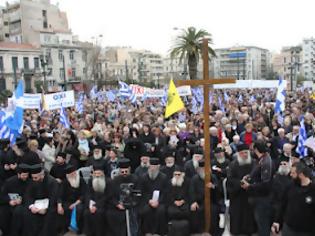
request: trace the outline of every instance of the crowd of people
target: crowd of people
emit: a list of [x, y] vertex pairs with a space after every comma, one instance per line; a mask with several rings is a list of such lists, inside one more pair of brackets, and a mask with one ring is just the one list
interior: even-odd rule
[[[315, 235], [315, 189], [313, 181], [315, 151], [311, 146], [305, 147], [308, 152], [306, 156], [299, 153], [300, 117], [304, 116], [304, 126], [308, 139], [314, 135], [314, 103], [306, 89], [287, 94], [282, 123], [274, 110], [276, 90], [266, 89], [249, 90], [216, 90], [210, 105], [210, 157], [204, 155], [203, 112], [191, 112], [191, 97], [185, 98], [186, 109], [167, 119], [163, 116], [165, 109], [159, 100], [150, 98], [132, 103], [118, 99], [114, 102], [85, 99], [83, 114], [71, 107], [66, 110], [71, 125], [70, 129], [65, 129], [59, 121], [58, 111], [25, 110], [23, 135], [12, 145], [8, 139], [0, 139], [0, 228], [4, 236], [51, 236], [62, 235], [70, 229], [87, 236], [126, 236], [128, 230], [126, 218], [130, 226], [130, 235], [186, 235], [203, 233], [205, 228], [204, 206], [205, 184], [205, 158], [211, 158], [211, 181], [205, 185], [211, 193], [211, 212], [210, 233], [214, 236], [222, 236], [227, 224], [231, 235], [258, 235], [309, 236]], [[230, 98], [224, 100], [224, 93]]]

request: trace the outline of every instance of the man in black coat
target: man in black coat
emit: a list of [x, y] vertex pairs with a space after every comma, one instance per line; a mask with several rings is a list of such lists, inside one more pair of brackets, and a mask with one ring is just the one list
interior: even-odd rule
[[20, 164], [17, 168], [17, 175], [13, 176], [5, 181], [1, 191], [0, 200], [0, 228], [4, 235], [18, 236], [22, 234], [23, 224], [23, 215], [25, 210], [23, 205], [24, 201], [24, 196], [26, 187], [27, 187], [29, 175], [29, 166], [24, 164]]
[[250, 154], [248, 146], [245, 144], [241, 144], [237, 146], [236, 160], [232, 161], [229, 167], [227, 181], [227, 190], [229, 195], [230, 203], [229, 211], [230, 215], [230, 232], [234, 235], [241, 235], [243, 234], [248, 235], [252, 234], [256, 232], [256, 224], [254, 218], [254, 214], [253, 207], [249, 204], [248, 200], [249, 196], [246, 190], [241, 188], [241, 182], [244, 176], [249, 175], [253, 169], [254, 163]]
[[67, 165], [66, 164], [66, 153], [60, 152], [59, 152], [56, 157], [56, 161], [53, 165], [50, 171], [50, 175], [54, 177], [57, 181], [58, 183], [62, 183], [66, 177], [66, 170], [65, 170]]
[[135, 175], [139, 178], [140, 178], [145, 174], [147, 173], [149, 165], [150, 157], [150, 153], [146, 152], [144, 152], [141, 157], [140, 159], [141, 161], [140, 165], [135, 169]]
[[174, 171], [173, 176], [169, 182], [168, 197], [168, 204], [167, 202], [168, 207], [167, 211], [168, 215], [168, 220], [172, 225], [170, 229], [169, 235], [189, 235], [189, 213], [190, 215], [189, 206], [189, 179], [185, 178], [185, 174], [182, 167], [176, 166]]
[[291, 184], [284, 195], [285, 196], [281, 203], [281, 206], [277, 210], [275, 219], [272, 228], [272, 233], [278, 233], [282, 227], [282, 236], [311, 236], [315, 235], [315, 227], [314, 223], [315, 213], [315, 188], [314, 184], [311, 179], [311, 170], [302, 162], [294, 163], [291, 169], [291, 176], [294, 181], [294, 184]]
[[142, 194], [142, 201], [140, 205], [139, 213], [141, 217], [142, 225], [142, 233], [147, 234], [147, 233], [154, 234], [164, 235], [167, 231], [166, 208], [166, 198], [168, 181], [166, 176], [160, 172], [160, 166], [159, 159], [155, 158], [150, 158], [150, 166], [148, 172], [144, 175], [140, 181], [140, 187]]
[[191, 178], [197, 174], [196, 170], [199, 166], [198, 163], [202, 158], [203, 160], [203, 152], [202, 148], [199, 147], [195, 149], [193, 155], [192, 154], [192, 159], [186, 162], [184, 166], [185, 174], [185, 175], [187, 178]]
[[67, 232], [67, 230], [70, 225], [71, 215], [74, 208], [76, 208], [76, 220], [78, 228], [78, 233], [82, 232], [83, 224], [83, 213], [85, 201], [86, 188], [86, 184], [79, 174], [75, 167], [70, 164], [65, 167], [66, 179], [61, 183], [57, 207], [57, 212], [59, 216], [60, 222], [58, 222], [59, 227], [61, 232]]
[[165, 166], [162, 166], [161, 168], [161, 172], [165, 174], [169, 180], [172, 178], [173, 178], [173, 173], [176, 167], [175, 162], [175, 154], [176, 156], [175, 150], [173, 153], [170, 149], [170, 151], [166, 151], [164, 154], [165, 160]]
[[32, 177], [32, 181], [29, 184], [26, 189], [25, 198], [25, 202], [26, 212], [25, 214], [23, 235], [28, 236], [39, 236], [43, 235], [48, 236], [55, 236], [57, 231], [56, 226], [56, 222], [57, 214], [56, 210], [58, 193], [58, 185], [56, 180], [48, 174], [44, 172], [43, 168], [41, 164], [31, 166], [30, 172]]
[[111, 180], [105, 177], [103, 166], [93, 165], [93, 171], [92, 178], [89, 182], [87, 190], [86, 199], [86, 205], [84, 213], [84, 233], [88, 236], [101, 236], [105, 235], [106, 224], [106, 220], [105, 218], [108, 205], [111, 198], [110, 181]]
[[[112, 182], [112, 193], [108, 211], [107, 212], [107, 219], [109, 230], [109, 236], [124, 236], [127, 234], [126, 219], [126, 209], [129, 209], [129, 212], [131, 232], [132, 235], [136, 236], [138, 231], [137, 224], [137, 220], [134, 207], [136, 206], [136, 202], [132, 202], [136, 200], [132, 192], [128, 197], [123, 190], [127, 189], [127, 191], [131, 189], [136, 190], [138, 189], [138, 179], [136, 175], [130, 174], [130, 163], [129, 159], [124, 158], [118, 161], [119, 171], [119, 176], [116, 176]], [[132, 187], [126, 186], [132, 184]]]
[[[191, 219], [190, 223], [191, 227], [191, 233], [194, 234], [203, 233], [205, 228], [204, 215], [204, 204], [205, 186], [204, 182], [205, 172], [204, 168], [205, 164], [204, 160], [200, 160], [198, 164], [197, 173], [191, 180], [189, 193], [190, 199], [190, 203]], [[219, 216], [218, 211], [217, 188], [218, 181], [214, 175], [211, 175], [211, 182], [206, 186], [210, 189], [211, 193], [211, 235], [219, 235], [218, 222], [218, 218]]]

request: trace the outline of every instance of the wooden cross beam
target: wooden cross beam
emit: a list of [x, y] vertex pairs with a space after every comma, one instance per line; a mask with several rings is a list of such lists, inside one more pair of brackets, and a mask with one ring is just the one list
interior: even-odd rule
[[204, 201], [205, 207], [204, 206], [205, 212], [205, 232], [210, 232], [211, 216], [211, 210], [210, 206], [211, 200], [210, 189], [206, 186], [211, 180], [210, 145], [209, 122], [209, 87], [213, 88], [213, 84], [222, 84], [235, 83], [236, 80], [233, 78], [223, 78], [221, 79], [209, 78], [209, 68], [208, 45], [208, 39], [203, 39], [202, 55], [203, 61], [203, 80], [179, 80], [175, 81], [176, 86], [182, 86], [186, 85], [195, 86], [203, 86], [204, 94], [204, 128], [205, 148], [204, 152], [205, 164], [205, 178], [204, 182], [205, 186], [205, 197]]

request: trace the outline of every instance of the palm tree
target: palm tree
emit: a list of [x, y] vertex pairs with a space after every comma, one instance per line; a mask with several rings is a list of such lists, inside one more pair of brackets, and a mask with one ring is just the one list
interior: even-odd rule
[[[208, 38], [209, 44], [212, 44], [211, 34], [206, 31], [202, 29], [198, 30], [194, 27], [190, 27], [186, 30], [182, 29], [182, 33], [176, 38], [173, 48], [170, 50], [170, 54], [171, 58], [179, 58], [179, 62], [182, 63], [183, 60], [187, 60], [189, 69], [189, 75], [191, 80], [197, 79], [197, 67], [199, 59], [201, 55], [203, 38]], [[214, 51], [209, 45], [209, 58], [216, 55]]]

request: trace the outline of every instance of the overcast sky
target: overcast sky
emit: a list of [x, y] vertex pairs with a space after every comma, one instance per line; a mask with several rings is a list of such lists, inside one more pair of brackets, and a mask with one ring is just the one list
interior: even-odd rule
[[[140, 49], [144, 48], [164, 54], [169, 50], [172, 41], [178, 32], [174, 31], [173, 27], [182, 28], [192, 26], [205, 29], [213, 35], [214, 48], [227, 47], [238, 45], [252, 45], [266, 48], [272, 51], [278, 51], [284, 46], [299, 44], [303, 38], [315, 36], [315, 19], [314, 15], [315, 1], [309, 0], [154, 0], [51, 0], [55, 3], [58, 2], [61, 9], [67, 12], [70, 26], [75, 34], [79, 35], [81, 40], [90, 40], [92, 36], [102, 34], [103, 38], [102, 42], [103, 46], [130, 46]], [[0, 0], [1, 5], [6, 1]]]

